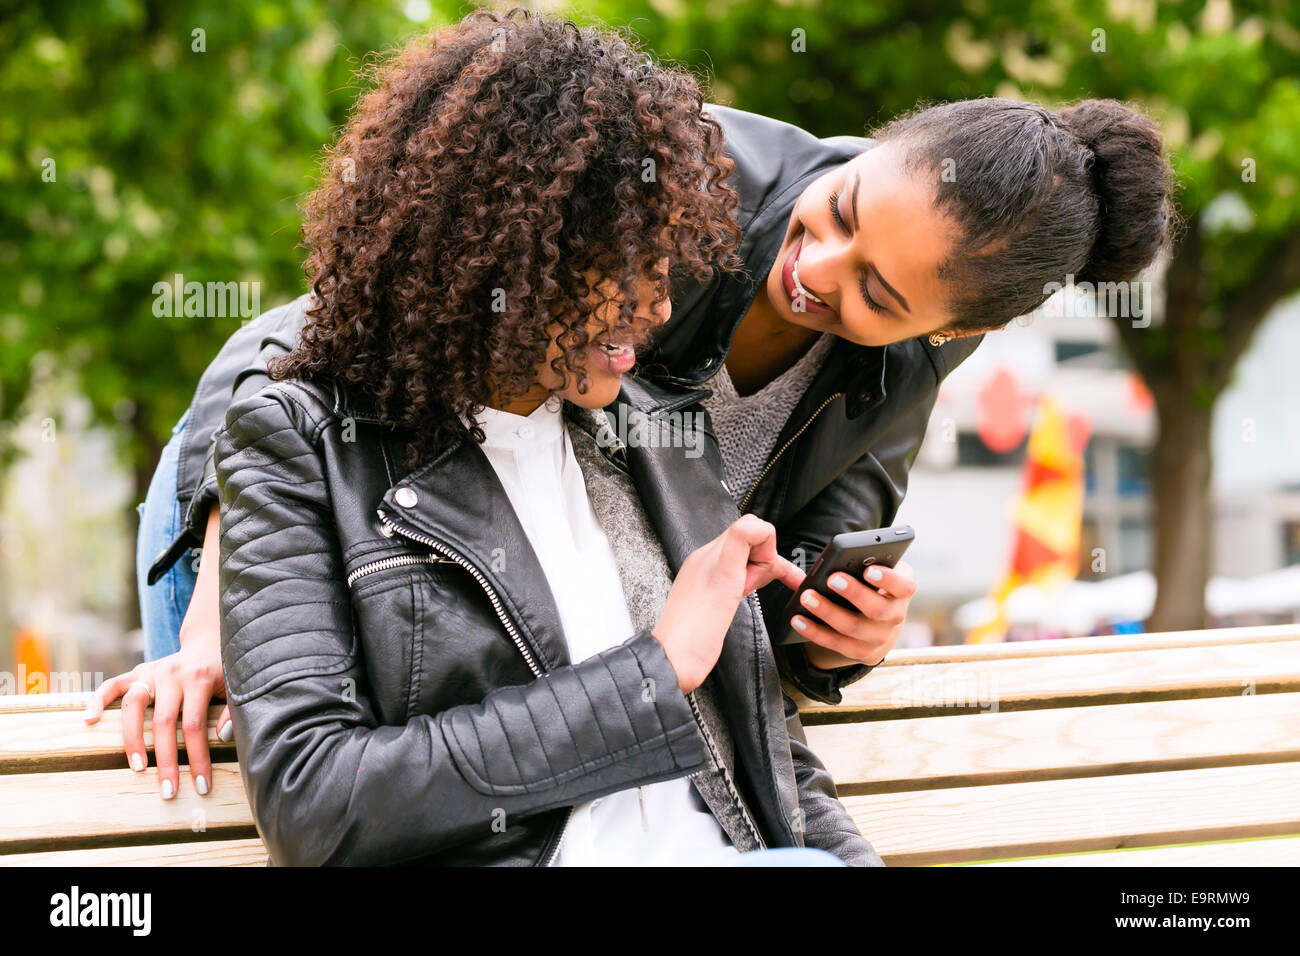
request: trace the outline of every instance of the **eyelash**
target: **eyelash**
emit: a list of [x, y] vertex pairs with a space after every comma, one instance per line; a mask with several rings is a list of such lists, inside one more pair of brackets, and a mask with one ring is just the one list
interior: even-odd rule
[[[886, 314], [888, 310], [873, 299], [869, 293], [865, 276], [859, 276], [860, 293], [867, 306], [879, 314]], [[829, 201], [831, 213], [836, 225], [847, 235], [851, 234], [838, 209], [839, 191], [834, 191], [830, 194]]]

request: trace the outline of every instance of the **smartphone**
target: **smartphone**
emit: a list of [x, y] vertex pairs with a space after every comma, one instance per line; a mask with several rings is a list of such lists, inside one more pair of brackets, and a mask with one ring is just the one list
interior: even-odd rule
[[857, 609], [827, 583], [831, 574], [841, 572], [862, 581], [864, 573], [871, 565], [894, 568], [914, 539], [914, 531], [909, 525], [863, 531], [842, 533], [833, 537], [819, 556], [798, 590], [792, 595], [783, 612], [776, 643], [785, 644], [807, 642], [807, 637], [789, 625], [793, 615], [800, 614], [814, 621], [819, 620], [802, 606], [800, 596], [804, 590], [812, 588], [823, 598], [851, 610]]

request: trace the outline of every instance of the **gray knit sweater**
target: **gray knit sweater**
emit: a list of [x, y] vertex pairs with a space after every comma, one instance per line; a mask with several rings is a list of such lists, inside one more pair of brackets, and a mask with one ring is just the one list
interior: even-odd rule
[[821, 368], [834, 342], [834, 336], [824, 332], [804, 356], [793, 366], [756, 393], [742, 397], [738, 395], [724, 364], [715, 375], [704, 383], [714, 393], [701, 403], [710, 415], [722, 455], [727, 489], [738, 506], [760, 475], [788, 418]]

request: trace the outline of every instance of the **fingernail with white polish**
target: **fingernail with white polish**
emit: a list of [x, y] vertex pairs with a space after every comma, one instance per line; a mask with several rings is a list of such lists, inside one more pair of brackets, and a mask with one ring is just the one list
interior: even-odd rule
[[830, 586], [838, 590], [843, 590], [846, 588], [847, 584], [844, 578], [840, 576], [836, 576], [831, 578], [829, 582]]
[[804, 592], [804, 603], [811, 608], [817, 608], [821, 603], [813, 591], [809, 590]]
[[873, 581], [880, 581], [883, 577], [882, 571], [877, 567], [871, 567], [866, 573], [866, 579]]
[[800, 631], [804, 631], [806, 628], [806, 623], [800, 618], [796, 617], [792, 619], [792, 626]]
[[160, 792], [163, 799], [171, 799], [174, 795], [174, 786], [170, 780], [164, 780], [162, 783]]
[[234, 735], [233, 726], [233, 721], [227, 721], [219, 730], [218, 735], [221, 740], [225, 742], [229, 742], [233, 740]]
[[130, 755], [130, 765], [133, 770], [137, 772], [142, 772], [145, 768], [145, 761], [143, 755], [137, 752]]
[[195, 787], [197, 792], [201, 795], [205, 795], [208, 793], [209, 789], [208, 783], [205, 776], [200, 775], [195, 778]]

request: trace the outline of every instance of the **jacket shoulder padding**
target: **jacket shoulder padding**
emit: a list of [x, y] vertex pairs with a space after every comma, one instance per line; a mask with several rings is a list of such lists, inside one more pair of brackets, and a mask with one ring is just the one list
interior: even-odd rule
[[[223, 605], [223, 655], [230, 702], [244, 702], [299, 674], [334, 674], [347, 668], [358, 653], [354, 639], [342, 647], [334, 633], [321, 633], [311, 628], [285, 628], [283, 633], [245, 627], [271, 606], [282, 618], [299, 617], [304, 622], [334, 616], [329, 610], [342, 600], [327, 582], [341, 568], [337, 548], [325, 548], [325, 538], [300, 522], [283, 522], [290, 507], [327, 523], [332, 517], [318, 440], [332, 416], [319, 388], [300, 382], [275, 382], [231, 405], [214, 446], [216, 481], [223, 508], [221, 543], [221, 586]], [[293, 580], [294, 594], [287, 593], [286, 582]]]

